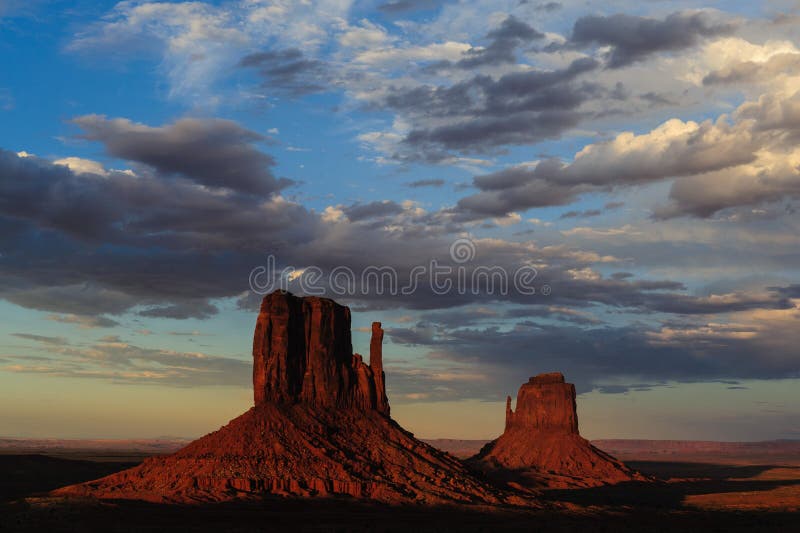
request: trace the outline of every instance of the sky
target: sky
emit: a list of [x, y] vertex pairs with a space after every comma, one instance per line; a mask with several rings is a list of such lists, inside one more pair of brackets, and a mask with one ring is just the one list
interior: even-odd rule
[[[502, 431], [505, 401], [530, 375], [559, 370], [577, 387], [581, 431], [586, 437], [745, 440], [800, 438], [800, 220], [800, 2], [662, 1], [319, 1], [244, 0], [196, 2], [0, 0], [0, 436], [82, 438], [196, 437], [215, 429], [251, 406], [252, 335], [261, 294], [278, 285], [297, 294], [324, 294], [352, 307], [354, 350], [368, 354], [370, 322], [383, 322], [388, 393], [394, 418], [420, 437], [490, 439]], [[351, 273], [353, 283], [342, 285], [336, 273]]]

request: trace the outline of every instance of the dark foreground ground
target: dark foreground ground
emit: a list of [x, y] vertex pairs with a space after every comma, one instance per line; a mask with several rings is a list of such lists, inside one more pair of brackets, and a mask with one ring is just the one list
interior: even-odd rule
[[631, 484], [592, 489], [548, 491], [543, 498], [554, 509], [543, 511], [524, 511], [512, 509], [387, 507], [346, 500], [291, 500], [272, 498], [262, 501], [190, 506], [161, 505], [127, 501], [113, 502], [80, 501], [49, 498], [45, 493], [56, 487], [93, 479], [135, 464], [142, 458], [138, 452], [129, 456], [116, 452], [112, 455], [77, 453], [71, 458], [62, 451], [56, 457], [39, 454], [0, 455], [0, 531], [98, 531], [121, 532], [156, 531], [238, 531], [365, 532], [446, 531], [473, 532], [518, 531], [580, 531], [584, 532], [653, 531], [800, 531], [800, 468], [795, 461], [783, 461], [779, 464], [749, 464], [740, 457], [735, 464], [687, 461], [630, 461], [631, 466], [664, 481], [655, 483]]

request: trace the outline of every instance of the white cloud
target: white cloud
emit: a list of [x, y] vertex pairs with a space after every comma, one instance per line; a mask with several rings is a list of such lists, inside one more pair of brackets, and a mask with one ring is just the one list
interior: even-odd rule
[[383, 45], [393, 40], [384, 28], [377, 24], [375, 24], [366, 19], [361, 19], [358, 26], [350, 27], [338, 36], [339, 44], [346, 48], [361, 49], [367, 49]]
[[518, 213], [512, 212], [504, 217], [498, 217], [493, 219], [494, 223], [500, 226], [505, 227], [517, 224], [517, 223], [521, 222], [522, 218]]
[[57, 165], [66, 166], [76, 174], [92, 174], [102, 176], [108, 176], [109, 173], [102, 164], [96, 161], [77, 157], [66, 157], [52, 162]]
[[443, 43], [436, 43], [425, 45], [420, 45], [388, 47], [362, 52], [355, 56], [354, 61], [365, 65], [385, 67], [392, 66], [399, 66], [412, 61], [427, 61], [450, 60], [455, 61], [461, 58], [463, 53], [472, 47], [468, 43], [448, 41]]
[[322, 221], [330, 223], [342, 221], [346, 218], [343, 210], [339, 207], [327, 206], [324, 210], [321, 216]]

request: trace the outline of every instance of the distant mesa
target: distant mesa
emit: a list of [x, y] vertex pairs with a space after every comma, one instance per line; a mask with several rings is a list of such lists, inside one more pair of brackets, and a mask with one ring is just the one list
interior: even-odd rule
[[253, 498], [268, 494], [291, 496], [346, 496], [392, 503], [463, 503], [536, 505], [534, 501], [503, 492], [475, 475], [459, 460], [418, 440], [389, 417], [382, 357], [382, 324], [373, 322], [369, 365], [352, 351], [350, 309], [325, 298], [295, 296], [278, 290], [264, 298], [256, 324], [253, 346], [253, 377], [255, 406], [217, 431], [203, 437], [171, 455], [149, 458], [138, 466], [97, 480], [56, 490], [55, 495], [187, 503]]
[[512, 487], [525, 489], [544, 488], [590, 487], [627, 481], [644, 481], [643, 476], [631, 470], [619, 461], [593, 446], [579, 434], [576, 406], [576, 394], [574, 385], [565, 382], [564, 376], [559, 373], [548, 373], [532, 377], [520, 387], [517, 397], [516, 410], [511, 410], [512, 397], [507, 397], [505, 431], [499, 438], [489, 443], [475, 456], [467, 462], [486, 473], [495, 480], [509, 483]]

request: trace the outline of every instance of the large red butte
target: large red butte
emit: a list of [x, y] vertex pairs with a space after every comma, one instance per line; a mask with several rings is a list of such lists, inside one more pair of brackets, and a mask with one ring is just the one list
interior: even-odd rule
[[256, 325], [253, 346], [253, 374], [255, 406], [219, 430], [205, 436], [172, 455], [147, 459], [137, 467], [91, 482], [58, 489], [55, 494], [172, 502], [218, 501], [274, 494], [293, 496], [324, 496], [343, 495], [395, 503], [518, 503], [535, 506], [535, 502], [504, 493], [474, 476], [459, 460], [420, 441], [389, 418], [381, 351], [383, 332], [379, 323], [373, 323], [369, 366], [352, 350], [349, 309], [328, 299], [312, 297], [300, 298], [285, 292], [274, 292], [264, 298]]

